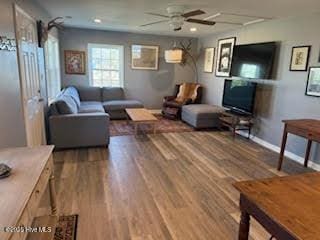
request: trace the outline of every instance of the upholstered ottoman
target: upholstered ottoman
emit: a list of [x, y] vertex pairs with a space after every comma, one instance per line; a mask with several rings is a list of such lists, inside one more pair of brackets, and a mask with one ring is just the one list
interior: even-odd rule
[[182, 112], [181, 116], [182, 120], [195, 128], [199, 129], [202, 128], [210, 128], [219, 127], [219, 118], [220, 114], [225, 110], [223, 108], [218, 106], [205, 104], [189, 104], [191, 105], [186, 105], [182, 107]]

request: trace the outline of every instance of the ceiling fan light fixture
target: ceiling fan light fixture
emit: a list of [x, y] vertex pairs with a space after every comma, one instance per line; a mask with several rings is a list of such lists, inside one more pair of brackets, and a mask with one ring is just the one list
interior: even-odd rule
[[172, 17], [170, 21], [170, 26], [176, 31], [181, 30], [181, 28], [184, 22], [184, 18], [183, 18], [180, 16], [175, 16], [177, 17]]
[[165, 61], [168, 63], [181, 63], [183, 58], [183, 50], [178, 48], [176, 48], [174, 49], [166, 50], [165, 53]]

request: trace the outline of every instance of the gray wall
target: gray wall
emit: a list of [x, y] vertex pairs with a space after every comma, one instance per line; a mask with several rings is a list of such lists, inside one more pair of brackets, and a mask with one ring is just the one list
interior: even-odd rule
[[[16, 52], [0, 51], [0, 61], [1, 65], [0, 78], [0, 110], [1, 114], [0, 121], [0, 148], [5, 147], [10, 147], [23, 146], [26, 144], [26, 140], [22, 110], [21, 106], [20, 93], [19, 75], [18, 73], [17, 58]], [[15, 1], [10, 0], [1, 0], [0, 5], [0, 36], [6, 36], [14, 39], [14, 32], [12, 3]], [[45, 20], [48, 15], [38, 6], [34, 4], [29, 0], [21, 2], [20, 6], [32, 16], [38, 19], [41, 18]]]
[[[188, 82], [194, 81], [194, 75], [192, 65], [188, 65], [183, 67], [177, 64], [171, 64], [165, 63], [164, 56], [164, 50], [171, 48], [175, 40], [179, 41], [184, 40], [187, 44], [187, 39], [162, 36], [138, 34], [131, 33], [91, 30], [85, 29], [67, 28], [60, 32], [59, 37], [62, 77], [62, 86], [75, 85], [89, 85], [89, 81], [88, 70], [86, 75], [66, 75], [64, 69], [64, 50], [80, 50], [87, 51], [88, 43], [105, 44], [114, 44], [123, 45], [125, 53], [124, 59], [125, 63], [124, 70], [124, 85], [126, 92], [127, 98], [137, 99], [143, 102], [146, 107], [156, 109], [161, 108], [162, 98], [166, 95], [171, 95], [173, 91], [175, 83]], [[156, 45], [160, 46], [159, 58], [159, 71], [137, 70], [131, 70], [130, 48], [131, 44], [143, 44]], [[197, 48], [197, 39], [193, 39], [194, 52]]]
[[[245, 27], [231, 32], [204, 37], [199, 40], [199, 47], [201, 51], [201, 55], [199, 62], [199, 68], [201, 83], [205, 86], [206, 90], [204, 94], [204, 98], [206, 102], [213, 104], [221, 105], [223, 92], [224, 78], [217, 77], [213, 74], [203, 73], [203, 47], [217, 47], [217, 39], [229, 37], [237, 37], [237, 44], [241, 44], [272, 41], [279, 41], [280, 45], [275, 72], [275, 80], [259, 80], [260, 84], [257, 95], [256, 106], [257, 123], [254, 131], [256, 136], [272, 144], [279, 146], [281, 141], [283, 125], [280, 121], [284, 119], [305, 118], [320, 118], [320, 98], [305, 96], [305, 92], [307, 77], [307, 72], [290, 72], [289, 67], [292, 47], [300, 45], [312, 45], [310, 60], [309, 66], [319, 66], [318, 60], [320, 41], [320, 32], [319, 27], [320, 15], [312, 15], [296, 18], [290, 18], [282, 20], [275, 20]], [[306, 141], [302, 138], [290, 136], [288, 140], [287, 149], [292, 152], [301, 156], [304, 156]], [[320, 163], [320, 155], [317, 150], [318, 146], [314, 143], [312, 158]]]

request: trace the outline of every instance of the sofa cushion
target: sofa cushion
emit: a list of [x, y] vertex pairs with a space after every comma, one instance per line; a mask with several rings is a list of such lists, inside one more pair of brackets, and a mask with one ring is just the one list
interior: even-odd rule
[[103, 102], [103, 106], [106, 112], [114, 110], [123, 110], [126, 108], [143, 108], [143, 104], [141, 102], [134, 100], [112, 100], [114, 101], [109, 101]]
[[102, 102], [102, 97], [101, 88], [99, 87], [95, 87], [89, 86], [87, 87], [83, 86], [81, 87], [77, 87], [77, 88], [80, 98], [81, 101], [91, 101]]
[[218, 106], [209, 105], [205, 104], [194, 104], [190, 105], [186, 105], [182, 107], [182, 111], [181, 116], [182, 120], [187, 123], [196, 128], [209, 128], [218, 127], [220, 126], [220, 122], [219, 117], [224, 110], [224, 109]]
[[97, 112], [105, 113], [104, 109], [101, 102], [98, 102], [92, 101], [90, 102], [81, 102], [80, 108], [79, 109], [79, 113], [99, 113]]
[[63, 91], [63, 95], [68, 95], [72, 97], [76, 103], [79, 108], [80, 106], [80, 97], [78, 91], [75, 87], [71, 86], [68, 87], [64, 89], [66, 90]]
[[102, 89], [102, 100], [103, 102], [107, 101], [118, 100], [124, 100], [125, 98], [124, 92], [123, 88], [117, 87], [105, 87], [103, 88]]
[[73, 98], [71, 96], [62, 94], [59, 98], [57, 98], [53, 104], [55, 104], [57, 109], [60, 115], [61, 114], [73, 114], [78, 113], [78, 108], [77, 104]]

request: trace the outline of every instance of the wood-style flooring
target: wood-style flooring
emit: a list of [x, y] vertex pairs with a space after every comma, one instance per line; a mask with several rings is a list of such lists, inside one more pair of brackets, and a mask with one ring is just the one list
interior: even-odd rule
[[[234, 141], [227, 132], [186, 132], [184, 133], [168, 133], [134, 137], [132, 136], [112, 137], [109, 148], [97, 148], [61, 151], [54, 153], [56, 181], [60, 214], [79, 214], [78, 234], [77, 240], [192, 240], [222, 240], [237, 239], [239, 216], [238, 203], [240, 194], [231, 186], [234, 181], [271, 177], [279, 175], [301, 173], [308, 170], [290, 160], [284, 161], [283, 170], [287, 173], [275, 171], [279, 155], [240, 137]], [[265, 240], [270, 237], [254, 220], [251, 229], [251, 239]]]

